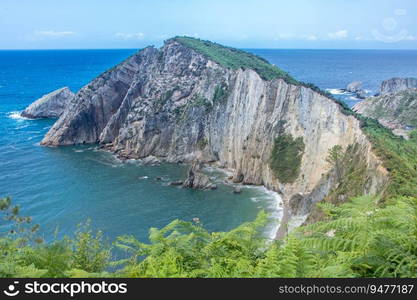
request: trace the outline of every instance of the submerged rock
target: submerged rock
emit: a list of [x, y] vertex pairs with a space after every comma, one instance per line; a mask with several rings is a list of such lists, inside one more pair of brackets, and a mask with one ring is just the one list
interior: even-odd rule
[[188, 172], [188, 176], [184, 183], [183, 182], [183, 187], [188, 188], [207, 190], [208, 189], [216, 189], [217, 187], [216, 185], [212, 183], [209, 177], [202, 172], [202, 166], [201, 164], [197, 162], [198, 163], [193, 163]]
[[233, 192], [235, 194], [240, 194], [242, 191], [241, 187], [234, 187]]
[[69, 88], [66, 87], [59, 89], [52, 92], [43, 96], [39, 99], [34, 102], [25, 109], [21, 114], [23, 117], [32, 118], [58, 118], [63, 113], [65, 109], [71, 101], [75, 96], [75, 94], [71, 92]]
[[182, 186], [184, 182], [182, 181], [172, 181], [168, 183], [168, 185], [175, 186]]

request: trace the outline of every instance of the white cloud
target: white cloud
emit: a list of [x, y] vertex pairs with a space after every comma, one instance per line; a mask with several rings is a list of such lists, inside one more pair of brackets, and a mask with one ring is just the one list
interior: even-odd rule
[[346, 30], [339, 30], [339, 31], [332, 33], [328, 33], [328, 37], [331, 39], [344, 39], [348, 37], [348, 31]]
[[75, 34], [75, 32], [69, 31], [63, 31], [45, 30], [37, 30], [35, 31], [34, 32], [35, 36], [50, 37], [58, 38], [71, 36]]
[[399, 16], [403, 16], [407, 14], [407, 10], [405, 9], [396, 9], [394, 12], [395, 14]]
[[417, 39], [417, 37], [412, 35], [409, 35], [404, 38], [404, 39], [410, 41], [416, 41]]
[[143, 39], [145, 35], [141, 32], [135, 33], [123, 33], [119, 32], [115, 34], [116, 37], [121, 39], [128, 40], [141, 40]]
[[292, 34], [288, 34], [283, 33], [279, 34], [275, 37], [274, 36], [274, 40], [285, 40], [290, 39], [296, 37]]
[[310, 41], [314, 41], [318, 40], [318, 37], [315, 35], [308, 35], [310, 36], [306, 36], [305, 39]]

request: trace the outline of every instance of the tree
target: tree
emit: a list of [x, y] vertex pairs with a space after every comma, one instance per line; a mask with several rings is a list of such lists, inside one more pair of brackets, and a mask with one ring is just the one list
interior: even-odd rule
[[336, 174], [337, 180], [339, 182], [341, 182], [342, 178], [342, 168], [343, 154], [343, 150], [342, 146], [338, 145], [334, 145], [329, 151], [329, 154], [326, 160], [334, 169]]

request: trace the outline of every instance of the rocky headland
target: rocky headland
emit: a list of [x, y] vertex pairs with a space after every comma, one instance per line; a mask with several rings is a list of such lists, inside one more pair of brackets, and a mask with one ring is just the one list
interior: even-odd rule
[[354, 106], [353, 110], [365, 116], [376, 119], [384, 126], [392, 130], [394, 134], [407, 138], [409, 133], [414, 129], [417, 128], [417, 88], [410, 88], [406, 89], [401, 89], [397, 92], [392, 92], [373, 97], [370, 97]]
[[412, 88], [417, 88], [417, 78], [392, 78], [382, 82], [379, 93], [379, 95], [393, 94], [405, 90]]
[[[191, 187], [209, 184], [200, 175], [200, 164], [208, 164], [229, 170], [233, 173], [231, 180], [237, 183], [261, 185], [280, 193], [283, 197], [288, 216], [309, 214], [314, 203], [327, 199], [336, 202], [344, 201], [351, 196], [351, 191], [338, 189], [341, 185], [340, 173], [348, 178], [351, 173], [360, 170], [361, 181], [355, 190], [360, 194], [378, 194], [387, 181], [387, 172], [373, 151], [371, 143], [361, 129], [360, 121], [335, 100], [328, 97], [314, 86], [303, 84], [292, 78], [286, 73], [263, 59], [248, 53], [209, 42], [185, 37], [178, 37], [166, 41], [162, 48], [147, 47], [101, 75], [80, 90], [75, 96], [42, 141], [43, 146], [56, 146], [82, 144], [101, 144], [107, 149], [122, 157], [140, 159], [151, 157], [168, 162], [183, 162], [192, 164], [189, 177], [183, 184]], [[337, 170], [327, 162], [328, 152], [336, 146], [340, 146], [347, 165], [341, 170]]]

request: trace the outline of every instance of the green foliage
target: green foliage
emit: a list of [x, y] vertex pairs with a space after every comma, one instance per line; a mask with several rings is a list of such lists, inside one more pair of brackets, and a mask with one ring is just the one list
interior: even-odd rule
[[290, 135], [284, 134], [275, 139], [274, 144], [271, 155], [270, 166], [279, 180], [283, 183], [290, 183], [295, 181], [299, 174], [301, 163], [305, 145], [304, 146], [303, 138], [299, 137], [295, 139]]
[[414, 130], [409, 133], [409, 137], [410, 141], [415, 142], [413, 143], [417, 143], [417, 130]]
[[176, 37], [175, 40], [185, 46], [195, 50], [210, 59], [225, 67], [233, 69], [237, 69], [241, 68], [246, 69], [251, 69], [257, 72], [263, 79], [268, 80], [279, 78], [286, 80], [287, 82], [296, 84], [299, 83], [287, 73], [275, 66], [271, 64], [264, 59], [260, 57], [238, 49], [223, 46], [216, 43], [189, 37]]
[[368, 137], [373, 145], [374, 150], [384, 163], [385, 168], [389, 171], [389, 181], [388, 186], [385, 190], [384, 194], [384, 198], [387, 199], [398, 196], [406, 196], [417, 197], [417, 143], [413, 142], [413, 140], [406, 140], [402, 137], [396, 136], [388, 129], [379, 124], [377, 121], [368, 118], [360, 117], [362, 129]]
[[61, 240], [57, 240], [47, 244], [42, 242], [42, 240], [36, 237], [36, 232], [40, 226], [36, 225], [32, 226], [30, 217], [20, 217], [18, 206], [12, 206], [10, 198], [5, 198], [0, 200], [0, 210], [7, 222], [1, 226], [12, 228], [7, 232], [0, 233], [0, 277], [60, 277], [77, 276], [88, 277], [92, 276], [97, 277], [106, 275], [103, 271], [108, 265], [110, 255], [110, 251], [109, 247], [103, 244], [100, 232], [94, 234], [91, 230], [88, 223], [80, 227], [77, 231], [74, 240], [68, 237]]
[[340, 145], [336, 145], [329, 150], [329, 154], [326, 160], [331, 166], [333, 169], [334, 167], [338, 180], [338, 181], [342, 180], [342, 167], [343, 149]]
[[[108, 261], [110, 251], [101, 241], [101, 233], [93, 234], [89, 228], [89, 224], [79, 227], [74, 241], [68, 238], [48, 244], [24, 245], [9, 237], [0, 236], [0, 277], [7, 277], [196, 277], [359, 277], [417, 277], [417, 198], [407, 197], [399, 197], [384, 207], [376, 197], [364, 196], [338, 206], [328, 203], [320, 203], [320, 208], [327, 216], [326, 220], [306, 226], [302, 226], [290, 233], [283, 241], [268, 241], [261, 233], [268, 219], [266, 214], [261, 212], [255, 221], [243, 224], [230, 232], [209, 232], [198, 224], [176, 220], [161, 229], [151, 228], [149, 234], [149, 243], [140, 242], [134, 236], [122, 236], [117, 239], [115, 246], [127, 254], [127, 258], [115, 261]], [[104, 272], [104, 268], [112, 266], [113, 272]]]
[[73, 262], [73, 267], [82, 270], [89, 272], [100, 272], [105, 268], [110, 257], [110, 248], [103, 248], [102, 233], [100, 230], [94, 234], [90, 227], [90, 221], [83, 225], [79, 225], [76, 235], [74, 240], [68, 243], [73, 244], [73, 249], [72, 256]]
[[218, 86], [217, 86], [214, 93], [213, 98], [213, 103], [223, 103], [227, 99], [229, 92], [228, 93], [228, 88], [226, 84], [222, 84]]
[[268, 217], [262, 212], [254, 222], [244, 224], [229, 232], [218, 232], [210, 233], [201, 227], [188, 222], [176, 220], [160, 230], [154, 228], [150, 229], [150, 244], [141, 243], [131, 236], [120, 237], [116, 243], [117, 247], [127, 252], [131, 255], [129, 259], [118, 262], [125, 266], [120, 272], [122, 276], [135, 277], [247, 277], [252, 275], [257, 257], [265, 246], [265, 241], [258, 230], [265, 225]]
[[357, 198], [341, 206], [335, 206], [327, 203], [322, 207], [331, 218], [327, 221], [320, 222], [299, 228], [294, 235], [298, 235], [304, 246], [314, 251], [320, 258], [322, 266], [310, 275], [317, 276], [330, 275], [334, 269], [343, 267], [344, 272], [340, 275], [359, 277], [417, 277], [417, 199], [404, 197], [396, 199], [395, 203], [382, 209], [375, 198], [365, 196]]

